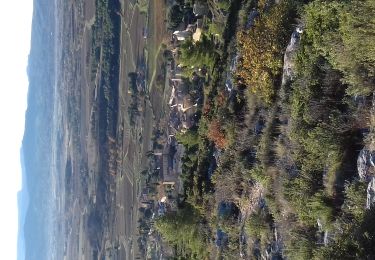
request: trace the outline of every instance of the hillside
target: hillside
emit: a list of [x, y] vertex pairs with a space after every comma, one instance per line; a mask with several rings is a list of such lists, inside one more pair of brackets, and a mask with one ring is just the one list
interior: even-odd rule
[[[179, 85], [173, 85], [176, 92], [183, 93], [196, 102], [194, 125], [190, 127], [169, 125], [169, 134], [176, 129], [175, 139], [185, 150], [181, 159], [182, 171], [177, 170], [183, 189], [177, 195], [168, 195], [166, 202], [159, 201], [167, 210], [158, 216], [155, 224], [145, 216], [146, 231], [155, 228], [169, 246], [164, 249], [175, 257], [193, 259], [372, 259], [374, 252], [374, 166], [372, 162], [374, 145], [373, 120], [373, 94], [375, 89], [374, 22], [373, 15], [375, 6], [373, 1], [285, 1], [247, 0], [197, 1], [184, 0], [169, 6], [168, 26], [181, 29], [177, 19], [183, 24], [191, 6], [196, 17], [192, 27], [187, 26], [185, 31], [171, 31], [177, 40], [169, 48], [173, 53], [173, 60], [182, 71]], [[167, 190], [165, 176], [159, 174], [159, 183]], [[177, 198], [178, 209], [173, 209], [173, 196]], [[196, 40], [197, 27], [203, 36]], [[184, 117], [190, 116], [184, 110], [180, 110]], [[198, 13], [198, 6], [203, 6], [202, 13]], [[184, 14], [178, 17], [178, 10]]]
[[21, 152], [24, 185], [19, 195], [19, 259], [96, 259], [373, 259], [375, 254], [375, 129], [375, 2], [371, 0], [178, 0], [133, 1], [89, 0], [63, 1], [34, 0], [31, 48], [28, 67], [29, 85], [25, 132]]

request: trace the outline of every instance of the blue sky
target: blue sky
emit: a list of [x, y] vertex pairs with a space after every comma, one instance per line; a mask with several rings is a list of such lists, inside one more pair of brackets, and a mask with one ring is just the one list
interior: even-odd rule
[[17, 259], [17, 241], [18, 223], [17, 200], [17, 193], [21, 187], [20, 148], [24, 130], [25, 113], [27, 104], [27, 91], [28, 87], [27, 70], [27, 63], [30, 46], [32, 11], [33, 0], [22, 0], [14, 1], [0, 0], [0, 78], [1, 84], [0, 105], [0, 161], [1, 165], [0, 182], [0, 203], [1, 207], [0, 222], [0, 240], [1, 248], [0, 259]]

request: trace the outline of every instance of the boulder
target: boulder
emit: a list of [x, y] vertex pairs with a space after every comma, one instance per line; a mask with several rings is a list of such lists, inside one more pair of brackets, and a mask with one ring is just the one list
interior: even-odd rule
[[357, 162], [357, 164], [358, 174], [361, 180], [362, 180], [366, 178], [368, 166], [367, 161], [367, 150], [361, 150], [358, 157]]

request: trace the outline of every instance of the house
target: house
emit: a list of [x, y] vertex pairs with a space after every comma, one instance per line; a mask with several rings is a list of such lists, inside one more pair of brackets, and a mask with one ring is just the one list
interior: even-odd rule
[[175, 128], [175, 129], [179, 129], [179, 127], [181, 122], [179, 114], [177, 109], [174, 105], [171, 110], [170, 115], [169, 126]]
[[182, 82], [182, 79], [180, 78], [171, 78], [170, 80], [173, 82]]
[[172, 86], [172, 90], [170, 98], [168, 103], [170, 107], [171, 105], [172, 107], [175, 97], [175, 93], [176, 91], [174, 86]]
[[153, 204], [151, 201], [142, 201], [141, 203], [140, 201], [139, 207], [144, 209], [148, 209], [152, 208]]
[[177, 107], [179, 111], [180, 112], [184, 113], [189, 110], [197, 106], [195, 105], [197, 104], [193, 104], [191, 100], [191, 96], [188, 94], [189, 95], [185, 95], [182, 97], [178, 96], [177, 99]]
[[183, 116], [182, 122], [183, 132], [187, 132], [185, 131], [189, 129], [193, 126], [193, 122], [191, 118], [191, 117], [185, 114]]
[[166, 187], [164, 188], [172, 190], [174, 189], [175, 181], [163, 181], [163, 182], [162, 184]]
[[178, 150], [176, 148], [176, 142], [174, 138], [172, 139], [170, 144], [165, 146], [165, 151], [162, 157], [162, 181], [163, 185], [172, 185], [172, 186], [178, 181], [178, 177], [176, 173], [177, 173], [175, 168], [176, 166], [176, 162], [175, 158]]
[[189, 31], [193, 33], [196, 29], [196, 27], [197, 29], [196, 24], [188, 24], [185, 31]]
[[197, 19], [195, 32], [194, 33], [192, 37], [193, 37], [193, 41], [196, 42], [200, 40], [202, 34], [203, 24], [203, 19], [199, 18], [201, 19]]
[[175, 38], [179, 41], [185, 41], [185, 40], [190, 38], [192, 36], [192, 32], [188, 30], [184, 30], [186, 31], [175, 31], [173, 34]]
[[200, 39], [202, 34], [202, 29], [198, 28], [197, 28], [194, 33], [192, 37], [193, 38], [193, 42], [197, 42], [201, 40]]

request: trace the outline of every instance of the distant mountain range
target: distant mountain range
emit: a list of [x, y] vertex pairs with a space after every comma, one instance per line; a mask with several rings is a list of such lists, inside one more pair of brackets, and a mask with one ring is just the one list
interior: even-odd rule
[[31, 47], [28, 64], [29, 87], [28, 92], [28, 107], [26, 113], [25, 131], [22, 144], [21, 157], [23, 183], [22, 188], [18, 195], [19, 219], [18, 250], [18, 259], [42, 260], [47, 259], [48, 246], [50, 242], [48, 235], [50, 231], [48, 223], [51, 223], [50, 204], [51, 193], [50, 176], [51, 132], [52, 124], [54, 83], [55, 79], [54, 72], [55, 65], [54, 56], [54, 39], [50, 35], [54, 33], [55, 27], [55, 5], [54, 1], [46, 0], [34, 0], [34, 5], [32, 26]]
[[24, 229], [24, 225], [27, 211], [29, 203], [29, 197], [27, 185], [26, 186], [27, 178], [26, 172], [25, 170], [23, 154], [22, 150], [21, 148], [20, 155], [21, 159], [22, 175], [22, 189], [18, 192], [17, 196], [19, 217], [18, 218], [18, 231], [19, 229], [18, 238], [18, 243], [17, 247], [18, 255], [18, 260], [24, 260], [25, 258], [25, 248]]

